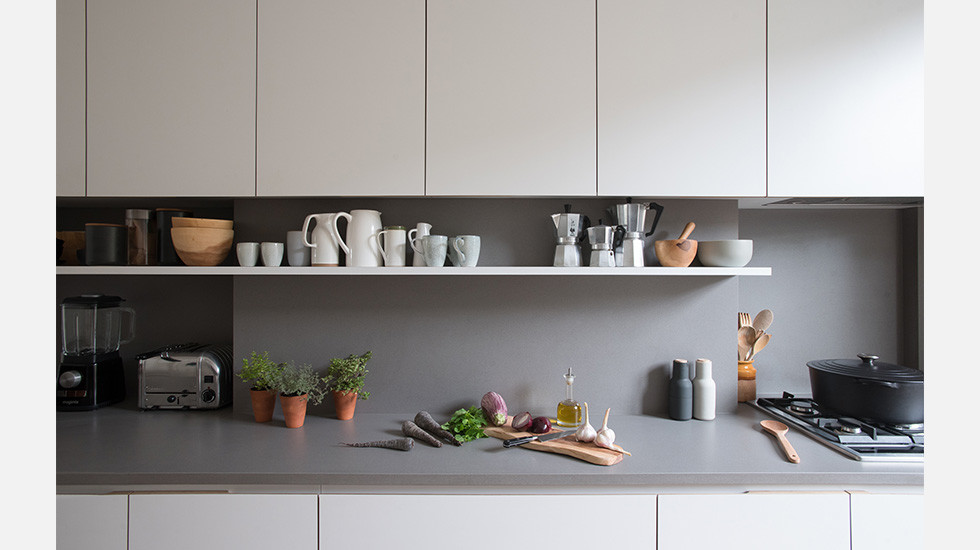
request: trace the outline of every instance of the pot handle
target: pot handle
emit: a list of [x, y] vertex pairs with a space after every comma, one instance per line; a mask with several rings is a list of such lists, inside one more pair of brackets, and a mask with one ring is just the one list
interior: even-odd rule
[[860, 378], [856, 378], [855, 381], [860, 384], [887, 387], [893, 389], [899, 389], [899, 384], [895, 382], [884, 381], [871, 379]]

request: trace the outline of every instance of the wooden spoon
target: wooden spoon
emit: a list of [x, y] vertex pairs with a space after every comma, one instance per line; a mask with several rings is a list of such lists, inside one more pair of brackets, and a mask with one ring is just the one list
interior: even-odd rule
[[760, 425], [768, 432], [774, 435], [781, 446], [784, 453], [789, 461], [793, 463], [800, 463], [800, 458], [793, 447], [788, 441], [785, 436], [789, 429], [785, 424], [774, 420], [763, 420]]
[[750, 350], [746, 360], [750, 360], [754, 358], [768, 343], [771, 337], [770, 333], [762, 333], [756, 340], [752, 346], [752, 349]]
[[767, 330], [771, 326], [773, 319], [773, 314], [771, 310], [767, 309], [764, 309], [758, 313], [752, 322], [752, 326], [761, 332]]
[[758, 337], [757, 331], [751, 326], [745, 326], [738, 329], [738, 338], [739, 360], [747, 360]]

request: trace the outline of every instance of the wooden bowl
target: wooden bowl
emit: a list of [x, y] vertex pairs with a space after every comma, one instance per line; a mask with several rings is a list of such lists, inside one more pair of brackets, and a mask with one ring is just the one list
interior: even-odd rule
[[172, 220], [172, 227], [195, 227], [206, 228], [229, 229], [233, 229], [233, 220], [185, 217], [174, 217]]
[[656, 255], [661, 265], [667, 267], [688, 267], [693, 261], [697, 253], [698, 241], [690, 239], [673, 239], [669, 240], [659, 240], [654, 242], [654, 247]]
[[175, 250], [179, 258], [188, 266], [215, 266], [221, 264], [228, 255], [232, 246], [234, 233], [233, 229], [225, 229], [201, 227], [172, 227], [171, 234]]

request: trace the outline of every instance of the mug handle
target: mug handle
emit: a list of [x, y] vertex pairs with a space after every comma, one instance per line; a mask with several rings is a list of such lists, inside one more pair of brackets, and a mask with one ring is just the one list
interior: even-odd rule
[[343, 217], [350, 223], [352, 216], [346, 212], [340, 212], [332, 219], [332, 227], [335, 238], [342, 249], [343, 249], [349, 260], [350, 252], [349, 248], [340, 235], [338, 227], [338, 220]]
[[316, 214], [311, 214], [305, 218], [302, 230], [303, 234], [303, 242], [305, 246], [313, 248], [317, 248], [317, 245], [309, 242], [307, 235], [308, 235], [309, 223]]
[[377, 244], [380, 253], [386, 266], [388, 263], [388, 259], [384, 248], [382, 245], [382, 238], [387, 231], [388, 230], [381, 230], [376, 233], [372, 234], [372, 238], [374, 239]]
[[459, 243], [465, 241], [460, 237], [458, 236], [453, 238], [453, 247], [456, 251], [458, 255], [459, 260], [459, 264], [462, 265], [465, 263], [465, 255], [459, 247]]

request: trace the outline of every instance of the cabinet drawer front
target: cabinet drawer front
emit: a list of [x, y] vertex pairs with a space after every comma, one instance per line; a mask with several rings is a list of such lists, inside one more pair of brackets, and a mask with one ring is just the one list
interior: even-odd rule
[[57, 548], [75, 550], [127, 550], [128, 504], [127, 495], [57, 495], [56, 502]]

